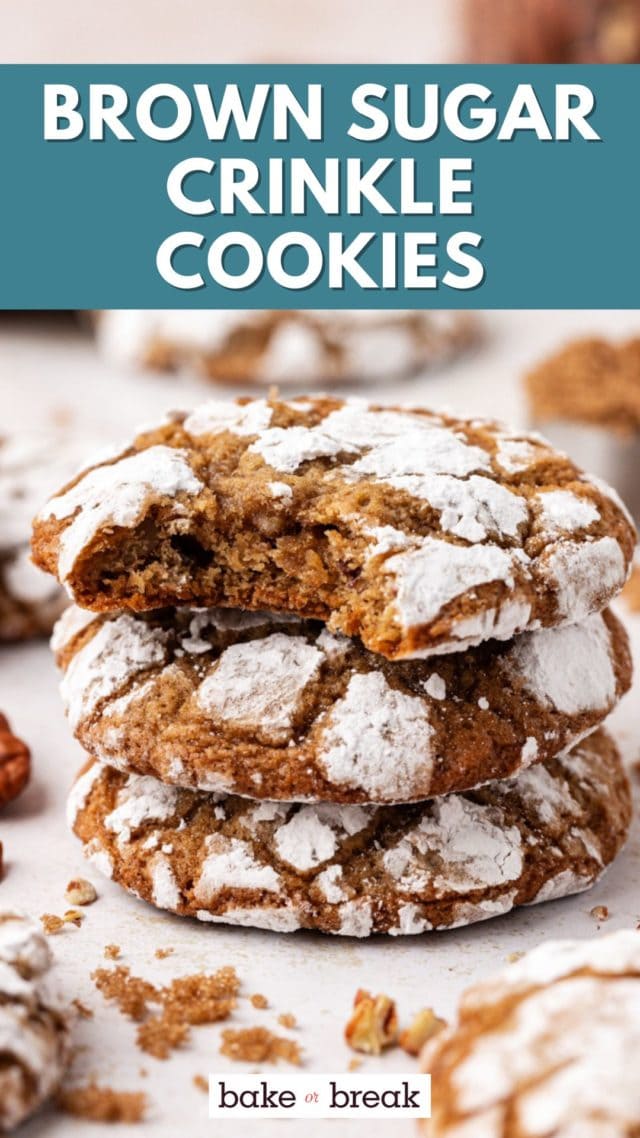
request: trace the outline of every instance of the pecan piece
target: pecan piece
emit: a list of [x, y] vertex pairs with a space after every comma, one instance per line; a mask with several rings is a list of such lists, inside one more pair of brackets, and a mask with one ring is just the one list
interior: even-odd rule
[[398, 1024], [395, 1002], [386, 995], [380, 994], [374, 997], [367, 990], [359, 989], [355, 995], [353, 1012], [345, 1030], [345, 1038], [350, 1047], [354, 1050], [370, 1054], [379, 1055], [384, 1048], [391, 1046], [397, 1042]]
[[13, 734], [6, 718], [0, 713], [0, 808], [16, 797], [25, 787], [29, 781], [31, 761], [29, 748]]

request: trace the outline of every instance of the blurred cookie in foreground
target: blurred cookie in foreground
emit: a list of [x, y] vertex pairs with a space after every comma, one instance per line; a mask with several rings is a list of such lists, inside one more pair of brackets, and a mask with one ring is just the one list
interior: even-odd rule
[[98, 341], [105, 355], [118, 363], [156, 370], [191, 370], [212, 381], [231, 384], [317, 384], [400, 379], [453, 358], [479, 339], [479, 323], [471, 313], [450, 311], [368, 310], [190, 310], [110, 310], [94, 314]]
[[361, 938], [376, 933], [404, 935], [469, 924], [507, 913], [516, 906], [556, 899], [587, 890], [614, 860], [626, 840], [631, 814], [630, 788], [614, 743], [601, 729], [571, 751], [533, 767], [510, 780], [498, 781], [464, 794], [453, 794], [422, 803], [380, 807], [323, 803], [300, 805], [178, 789], [149, 776], [129, 775], [94, 761], [84, 768], [69, 794], [68, 820], [93, 865], [137, 897], [176, 914], [207, 921], [291, 932], [301, 928]]
[[640, 63], [640, 3], [636, 0], [521, 0], [520, 4], [511, 0], [466, 0], [464, 11], [465, 31], [465, 61], [487, 63]]
[[68, 1019], [47, 990], [46, 979], [51, 963], [51, 953], [45, 938], [33, 921], [21, 915], [0, 912], [0, 1132], [12, 1130], [34, 1113], [57, 1089], [69, 1059], [70, 1047]]
[[583, 338], [568, 343], [529, 372], [525, 380], [531, 424], [540, 428], [553, 444], [567, 452], [574, 461], [613, 485], [622, 496], [636, 518], [640, 517], [640, 485], [637, 475], [640, 464], [640, 336], [621, 343], [614, 343], [601, 338]]
[[640, 932], [624, 930], [594, 941], [549, 942], [529, 953], [494, 978], [483, 982], [463, 994], [456, 1025], [439, 1033], [422, 1051], [422, 1068], [432, 1076], [432, 1118], [422, 1126], [429, 1138], [631, 1138], [639, 1133], [640, 1089], [635, 1058], [640, 1050]]
[[10, 436], [0, 437], [0, 642], [21, 640], [36, 636], [47, 636], [66, 604], [63, 590], [48, 576], [33, 565], [30, 554], [31, 523], [34, 516], [61, 480], [67, 481], [79, 466], [79, 447], [65, 432], [52, 430], [40, 432], [16, 432]]

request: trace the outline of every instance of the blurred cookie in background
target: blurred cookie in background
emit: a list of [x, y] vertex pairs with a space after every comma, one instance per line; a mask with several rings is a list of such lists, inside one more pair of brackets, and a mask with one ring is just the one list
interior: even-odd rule
[[466, 0], [464, 8], [464, 59], [468, 62], [495, 63], [634, 63], [640, 61], [640, 0], [524, 0], [520, 4], [510, 0]]
[[84, 449], [65, 430], [53, 430], [38, 432], [22, 432], [0, 437], [0, 642], [16, 641], [38, 636], [47, 636], [67, 603], [66, 593], [51, 578], [33, 565], [30, 554], [31, 520], [61, 480], [68, 481], [80, 467], [80, 456]]
[[617, 344], [600, 338], [585, 338], [570, 342], [529, 372], [525, 379], [530, 421], [533, 426], [540, 429], [554, 445], [567, 452], [576, 463], [612, 484], [618, 491], [638, 521], [640, 517], [640, 484], [638, 480], [640, 465], [640, 337]]
[[393, 310], [280, 310], [110, 310], [94, 314], [98, 342], [105, 356], [121, 364], [159, 370], [191, 370], [215, 383], [303, 385], [400, 379], [452, 359], [479, 339], [479, 322], [469, 312]]

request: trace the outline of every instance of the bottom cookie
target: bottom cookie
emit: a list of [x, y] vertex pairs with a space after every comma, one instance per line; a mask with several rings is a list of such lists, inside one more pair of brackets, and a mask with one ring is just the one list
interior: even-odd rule
[[129, 891], [160, 908], [208, 921], [253, 926], [286, 932], [302, 928], [357, 937], [375, 933], [408, 934], [468, 924], [507, 912], [514, 907], [580, 892], [594, 883], [624, 844], [631, 816], [630, 790], [616, 747], [604, 731], [598, 731], [568, 754], [546, 761], [510, 780], [491, 783], [475, 791], [404, 806], [308, 805], [264, 802], [175, 788], [148, 776], [128, 775], [94, 761], [80, 773], [69, 798], [69, 820], [90, 861]]

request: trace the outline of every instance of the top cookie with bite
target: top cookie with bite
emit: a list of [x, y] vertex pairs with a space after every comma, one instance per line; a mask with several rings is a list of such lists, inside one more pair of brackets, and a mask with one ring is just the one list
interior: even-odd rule
[[319, 397], [288, 401], [259, 399], [208, 403], [192, 412], [173, 414], [157, 427], [143, 430], [121, 454], [88, 470], [49, 501], [36, 520], [33, 545], [35, 562], [58, 577], [81, 607], [95, 611], [144, 610], [183, 604], [283, 611], [326, 621], [332, 630], [359, 637], [369, 649], [394, 660], [459, 650], [489, 639], [508, 639], [520, 631], [578, 621], [603, 608], [625, 583], [635, 544], [634, 525], [615, 492], [589, 477], [537, 435], [510, 431], [492, 420], [464, 420], [423, 410]]

